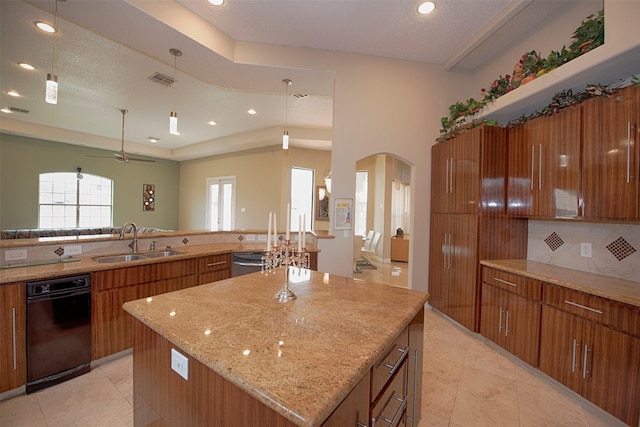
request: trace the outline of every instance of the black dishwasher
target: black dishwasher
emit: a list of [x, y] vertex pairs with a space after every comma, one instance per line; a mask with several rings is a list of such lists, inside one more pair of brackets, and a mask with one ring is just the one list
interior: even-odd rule
[[26, 283], [27, 315], [27, 377], [26, 392], [30, 393], [45, 388], [90, 371], [91, 352], [91, 288], [89, 275], [82, 275]]

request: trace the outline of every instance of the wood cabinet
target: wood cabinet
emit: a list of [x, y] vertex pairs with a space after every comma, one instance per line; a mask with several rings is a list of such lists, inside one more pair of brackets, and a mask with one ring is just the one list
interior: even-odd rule
[[540, 319], [541, 315], [541, 294], [542, 284], [534, 280], [489, 268], [483, 267], [482, 301], [480, 331], [482, 335], [499, 345], [522, 360], [535, 367], [538, 366]]
[[640, 118], [640, 87], [632, 85], [617, 92], [611, 97], [599, 97], [588, 100], [582, 104], [583, 118], [583, 147], [582, 170], [584, 208], [583, 217], [590, 219], [616, 219], [637, 220], [640, 216], [639, 200], [640, 150], [638, 146]]
[[198, 261], [198, 283], [199, 285], [226, 279], [231, 277], [232, 259], [231, 254], [219, 254], [215, 255], [211, 255], [199, 258]]
[[390, 255], [391, 261], [408, 262], [409, 254], [409, 238], [406, 236], [402, 237], [391, 237], [391, 246]]
[[508, 158], [507, 211], [509, 215], [531, 217], [579, 217], [580, 176], [581, 108], [568, 108], [552, 116], [537, 118], [511, 129], [509, 133]]
[[0, 286], [0, 344], [0, 389], [0, 393], [22, 386], [26, 383], [26, 323], [25, 282], [18, 282]]

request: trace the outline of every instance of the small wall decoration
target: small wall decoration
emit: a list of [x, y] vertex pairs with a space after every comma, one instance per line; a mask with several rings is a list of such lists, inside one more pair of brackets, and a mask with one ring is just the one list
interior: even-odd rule
[[329, 221], [329, 194], [325, 186], [316, 186], [316, 212], [315, 219], [318, 221]]
[[155, 207], [155, 185], [151, 184], [143, 184], [143, 211], [154, 211]]
[[352, 211], [353, 199], [336, 199], [335, 204], [334, 229], [339, 229], [348, 230], [352, 229]]

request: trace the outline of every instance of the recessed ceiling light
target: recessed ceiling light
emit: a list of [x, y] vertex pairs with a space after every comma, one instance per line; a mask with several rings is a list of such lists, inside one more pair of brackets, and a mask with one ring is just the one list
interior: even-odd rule
[[154, 137], [150, 137], [152, 136], [148, 137], [148, 140], [152, 143], [157, 143], [160, 139], [161, 138]]
[[212, 120], [207, 123], [212, 126], [214, 126], [218, 124], [214, 121]]
[[55, 33], [56, 29], [50, 24], [42, 21], [36, 21], [34, 24], [41, 30], [48, 33]]
[[213, 5], [218, 6], [222, 5], [224, 2], [224, 0], [208, 0], [209, 3]]
[[9, 95], [13, 97], [18, 97], [22, 96], [16, 91], [14, 90], [10, 90], [6, 93]]
[[422, 14], [426, 14], [430, 13], [435, 9], [435, 5], [433, 2], [427, 1], [419, 5], [418, 9], [418, 13]]
[[248, 114], [253, 115], [257, 114], [257, 111], [254, 109], [249, 109], [248, 112]]
[[35, 70], [35, 67], [30, 64], [24, 62], [20, 62], [18, 65], [23, 68], [29, 70]]
[[12, 113], [12, 111], [7, 107], [2, 107], [4, 108], [0, 109], [0, 112], [7, 113]]

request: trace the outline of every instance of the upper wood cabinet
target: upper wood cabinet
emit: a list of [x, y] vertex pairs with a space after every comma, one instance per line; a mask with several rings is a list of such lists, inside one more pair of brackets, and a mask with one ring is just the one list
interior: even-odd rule
[[508, 157], [507, 213], [514, 216], [537, 217], [579, 217], [580, 151], [581, 108], [568, 108], [552, 116], [537, 118], [511, 129], [509, 134]]
[[0, 286], [0, 393], [22, 386], [26, 383], [26, 315], [25, 292], [25, 282], [19, 282]]
[[481, 210], [502, 213], [504, 209], [505, 188], [506, 156], [505, 146], [507, 135], [507, 130], [496, 126], [482, 126], [465, 132], [447, 141], [432, 146], [432, 195], [431, 204], [433, 212], [468, 213], [477, 213]]
[[597, 97], [582, 103], [583, 119], [583, 148], [582, 171], [584, 210], [583, 217], [590, 219], [626, 219], [635, 220], [640, 217], [639, 204], [639, 150], [638, 146], [640, 114], [640, 87], [632, 85], [615, 93], [611, 98]]

